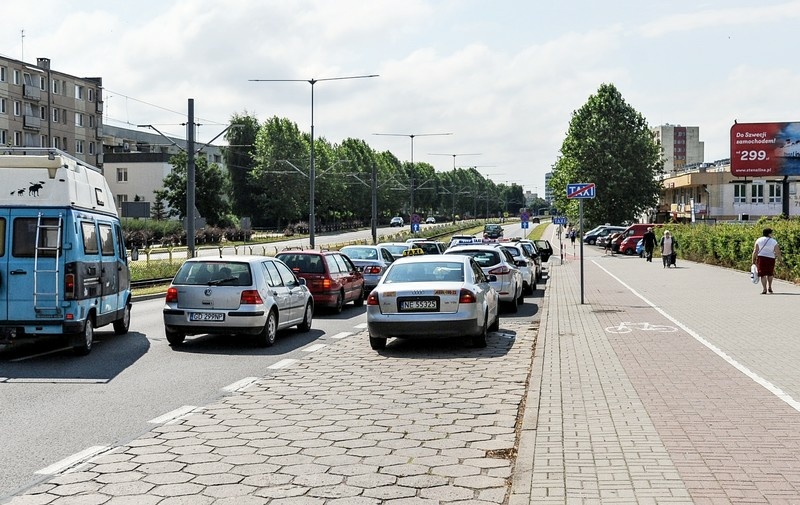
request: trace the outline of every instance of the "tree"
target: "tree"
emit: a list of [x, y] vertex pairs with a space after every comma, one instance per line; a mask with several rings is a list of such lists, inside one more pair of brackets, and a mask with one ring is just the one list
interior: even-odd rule
[[[225, 177], [218, 165], [214, 163], [210, 164], [205, 156], [197, 156], [195, 160], [195, 196], [196, 207], [207, 223], [213, 226], [220, 225], [224, 226], [230, 224], [225, 222], [228, 217], [230, 207], [226, 195]], [[173, 215], [177, 214], [182, 218], [186, 216], [187, 153], [181, 152], [169, 159], [174, 168], [164, 179], [164, 197], [173, 210]]]
[[240, 125], [236, 128], [231, 128], [226, 132], [225, 137], [229, 146], [224, 150], [225, 162], [231, 189], [231, 207], [234, 213], [240, 216], [254, 216], [257, 212], [257, 206], [258, 196], [261, 191], [250, 176], [255, 164], [254, 157], [256, 136], [259, 129], [259, 124], [256, 117], [248, 115], [245, 111], [244, 115], [234, 114], [230, 121], [230, 125]]
[[572, 117], [567, 134], [561, 148], [561, 155], [555, 164], [549, 186], [554, 196], [555, 207], [576, 222], [578, 215], [578, 200], [566, 198], [567, 183], [592, 182], [596, 183], [596, 198], [584, 200], [584, 221], [589, 225], [606, 222], [619, 223], [636, 220], [646, 210], [656, 205], [660, 189], [659, 177], [663, 172], [664, 161], [661, 156], [661, 148], [653, 139], [646, 121], [641, 114], [627, 104], [614, 85], [604, 83]]
[[169, 213], [164, 202], [166, 198], [166, 190], [162, 189], [154, 191], [154, 199], [153, 204], [151, 208], [151, 218], [156, 221], [161, 221], [165, 220], [169, 217]]

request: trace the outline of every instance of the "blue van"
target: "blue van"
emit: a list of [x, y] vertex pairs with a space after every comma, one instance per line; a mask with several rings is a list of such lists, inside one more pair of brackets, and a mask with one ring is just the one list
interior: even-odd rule
[[0, 178], [5, 188], [0, 195], [0, 344], [62, 335], [67, 336], [75, 353], [83, 356], [91, 351], [95, 328], [113, 323], [115, 334], [126, 334], [129, 328], [131, 305], [130, 274], [122, 230], [113, 196], [103, 175], [98, 169], [55, 149], [39, 148], [6, 148], [0, 156]]

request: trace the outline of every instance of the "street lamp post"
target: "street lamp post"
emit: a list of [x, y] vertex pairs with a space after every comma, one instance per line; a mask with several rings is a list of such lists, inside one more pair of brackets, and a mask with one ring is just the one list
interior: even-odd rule
[[430, 155], [447, 156], [452, 156], [453, 158], [453, 170], [457, 169], [456, 168], [456, 157], [459, 156], [475, 156], [483, 154], [481, 153], [429, 153]]
[[375, 133], [372, 135], [389, 136], [400, 136], [409, 137], [411, 141], [411, 157], [410, 161], [411, 165], [412, 175], [410, 182], [410, 210], [409, 217], [413, 216], [415, 211], [414, 204], [414, 197], [415, 183], [414, 179], [415, 175], [414, 166], [414, 138], [424, 136], [447, 136], [453, 133], [449, 132], [447, 133], [429, 133], [415, 134], [393, 133]]
[[377, 74], [363, 75], [339, 77], [315, 79], [251, 79], [248, 81], [257, 82], [308, 82], [311, 86], [311, 120], [310, 133], [311, 137], [310, 154], [309, 185], [309, 232], [310, 248], [315, 248], [315, 165], [314, 138], [314, 86], [317, 82], [326, 81], [360, 79], [378, 77], [378, 73]]

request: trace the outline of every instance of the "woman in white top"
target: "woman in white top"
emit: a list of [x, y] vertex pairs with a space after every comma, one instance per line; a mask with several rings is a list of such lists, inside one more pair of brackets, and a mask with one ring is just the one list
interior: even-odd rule
[[762, 236], [755, 241], [754, 249], [752, 255], [752, 262], [756, 265], [762, 286], [762, 294], [773, 293], [772, 284], [776, 259], [781, 260], [781, 252], [778, 242], [772, 236], [772, 228], [764, 228]]

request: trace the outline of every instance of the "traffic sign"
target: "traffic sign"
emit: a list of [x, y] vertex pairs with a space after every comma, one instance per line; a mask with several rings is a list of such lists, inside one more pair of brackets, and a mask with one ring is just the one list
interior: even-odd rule
[[522, 222], [528, 222], [530, 219], [530, 215], [528, 212], [524, 211], [523, 211], [520, 216]]
[[566, 225], [567, 223], [567, 217], [565, 216], [554, 216], [552, 219], [553, 224], [558, 225]]
[[567, 199], [588, 199], [595, 198], [596, 187], [594, 183], [575, 183], [567, 185]]

